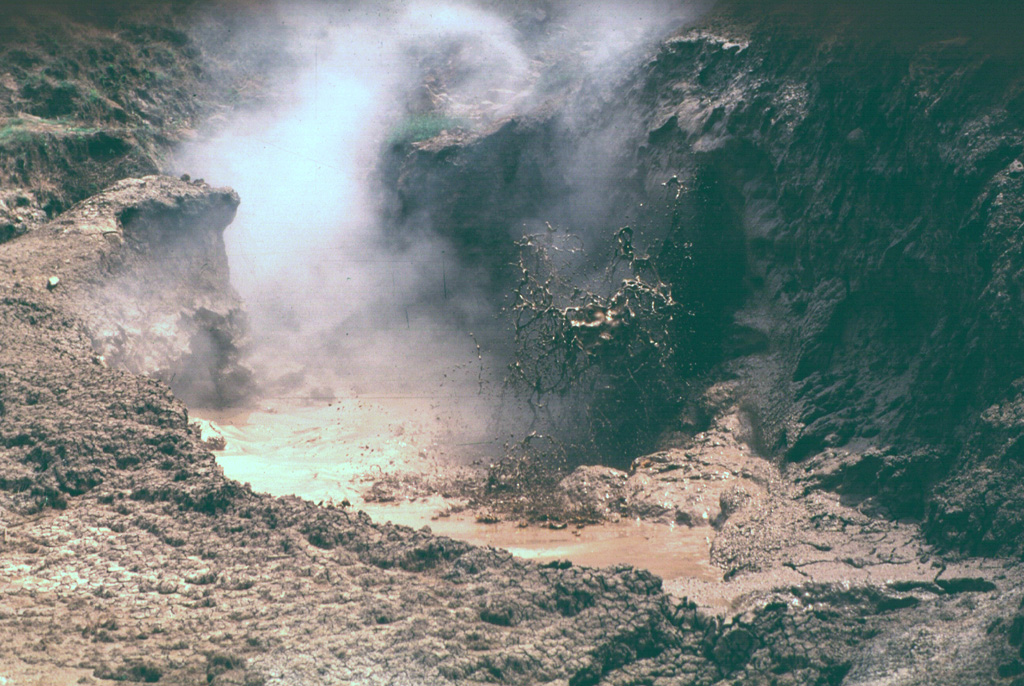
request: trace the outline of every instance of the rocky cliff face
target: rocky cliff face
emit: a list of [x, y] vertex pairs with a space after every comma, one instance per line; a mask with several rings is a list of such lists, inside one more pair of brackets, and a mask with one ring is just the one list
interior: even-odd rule
[[[584, 152], [616, 126], [620, 143], [604, 160], [610, 178], [588, 229], [609, 235], [625, 223], [692, 248], [694, 271], [674, 284], [701, 314], [700, 367], [717, 364], [718, 374], [735, 379], [761, 451], [782, 461], [802, 482], [864, 498], [893, 515], [923, 518], [934, 538], [976, 552], [1019, 550], [1024, 544], [1021, 510], [1018, 407], [1024, 363], [1019, 335], [1024, 308], [1019, 293], [1024, 215], [1024, 71], [1016, 57], [979, 40], [939, 32], [910, 40], [817, 28], [805, 34], [769, 21], [718, 16], [665, 42], [643, 66], [616, 83], [581, 88], [536, 120], [534, 115], [461, 145], [424, 144], [404, 158], [397, 185], [426, 176], [450, 198], [466, 199], [465, 178], [492, 178], [474, 213], [440, 203], [433, 223], [459, 236], [560, 218], [577, 205], [594, 177], [573, 178], [561, 153], [532, 178], [557, 177], [540, 195], [519, 175], [537, 167], [537, 150]], [[506, 148], [511, 130], [525, 140], [496, 158], [475, 151]]]
[[728, 361], [727, 368], [746, 379], [749, 409], [758, 417], [766, 449], [805, 471], [809, 482], [863, 495], [878, 494], [894, 515], [926, 517], [933, 534], [980, 552], [1020, 548], [1019, 495], [1005, 485], [1017, 481], [1016, 432], [1006, 408], [1019, 395], [1014, 382], [1022, 373], [1017, 329], [1024, 310], [1014, 290], [1020, 268], [1020, 228], [1024, 219], [1024, 133], [1019, 113], [1024, 91], [1019, 65], [966, 40], [930, 42], [910, 47], [839, 40], [819, 41], [753, 34], [735, 38], [696, 31], [670, 41], [644, 69], [637, 92], [649, 94], [652, 133], [646, 154], [662, 160], [679, 147], [690, 150], [729, 192], [744, 229], [750, 293], [734, 318], [765, 333], [771, 347], [760, 355]]
[[252, 392], [252, 375], [239, 363], [246, 332], [245, 317], [241, 302], [230, 285], [222, 232], [234, 217], [239, 198], [233, 191], [161, 176], [122, 180], [107, 190], [76, 205], [54, 221], [11, 242], [0, 258], [17, 292], [55, 301], [68, 301], [67, 308], [83, 321], [98, 357], [103, 363], [163, 380], [183, 399], [195, 406], [223, 406], [240, 401]]

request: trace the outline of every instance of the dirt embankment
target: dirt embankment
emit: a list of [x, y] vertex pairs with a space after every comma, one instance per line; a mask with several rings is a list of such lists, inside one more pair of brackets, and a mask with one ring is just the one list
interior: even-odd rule
[[1020, 353], [1014, 330], [1024, 311], [1012, 295], [1021, 253], [1017, 229], [1024, 219], [1024, 134], [1018, 112], [1024, 81], [1019, 61], [947, 26], [948, 36], [913, 42], [872, 41], [855, 32], [800, 40], [771, 23], [749, 30], [693, 31], [671, 42], [643, 69], [634, 93], [649, 93], [651, 139], [638, 160], [653, 190], [676, 155], [699, 158], [710, 181], [724, 189], [744, 229], [748, 297], [734, 315], [737, 322], [760, 332], [768, 343], [764, 351], [730, 360], [726, 370], [748, 380], [747, 410], [758, 422], [763, 448], [781, 457], [792, 475], [810, 485], [870, 498], [892, 516], [921, 518], [934, 539], [983, 555], [1020, 550], [1022, 533], [1015, 448], [1020, 427], [1009, 418], [1019, 393]]
[[252, 375], [239, 361], [246, 333], [243, 306], [229, 283], [222, 233], [233, 218], [239, 201], [235, 192], [167, 177], [153, 176], [119, 182], [106, 191], [76, 205], [54, 221], [10, 243], [0, 259], [15, 294], [62, 304], [85, 323], [99, 362], [165, 381], [179, 397], [193, 404], [215, 407], [242, 401], [254, 391]]
[[194, 134], [195, 129], [235, 107], [243, 108], [263, 99], [280, 59], [264, 46], [232, 40], [241, 26], [261, 16], [255, 7], [238, 6], [227, 12], [199, 3], [129, 3], [116, 1], [91, 3], [4, 3], [4, 22], [0, 32], [0, 243], [48, 220], [82, 199], [99, 192], [116, 180], [157, 173], [170, 146]]

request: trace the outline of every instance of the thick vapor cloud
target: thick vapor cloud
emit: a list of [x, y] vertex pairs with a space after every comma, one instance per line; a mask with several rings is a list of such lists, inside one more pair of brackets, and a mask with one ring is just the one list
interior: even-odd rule
[[[268, 393], [390, 392], [471, 395], [501, 373], [501, 363], [480, 356], [473, 337], [453, 324], [466, 319], [443, 314], [492, 310], [467, 286], [454, 293], [455, 274], [467, 266], [458, 264], [443, 240], [427, 231], [400, 250], [385, 242], [376, 166], [386, 142], [429, 113], [435, 128], [450, 120], [470, 129], [531, 108], [538, 100], [532, 91], [547, 62], [557, 60], [582, 73], [620, 68], [638, 45], [695, 14], [694, 6], [663, 0], [607, 2], [480, 2], [288, 3], [268, 7], [264, 17], [231, 36], [251, 53], [263, 45], [281, 59], [281, 76], [270, 83], [272, 105], [260, 111], [228, 112], [210, 131], [180, 149], [174, 170], [237, 189], [243, 200], [236, 219], [225, 235], [233, 284], [246, 301], [252, 318], [254, 360]], [[440, 71], [447, 76], [442, 84], [434, 76]], [[439, 307], [421, 307], [432, 299]]]

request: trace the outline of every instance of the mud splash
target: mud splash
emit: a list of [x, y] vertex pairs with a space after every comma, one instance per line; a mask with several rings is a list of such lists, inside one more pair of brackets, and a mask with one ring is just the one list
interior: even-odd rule
[[223, 439], [225, 447], [214, 452], [227, 477], [248, 483], [257, 491], [277, 496], [296, 495], [315, 502], [349, 503], [353, 509], [365, 510], [375, 521], [386, 521], [415, 528], [429, 527], [431, 532], [483, 546], [505, 549], [518, 557], [544, 562], [562, 560], [593, 567], [629, 564], [647, 569], [668, 581], [679, 579], [719, 580], [722, 572], [710, 564], [710, 530], [633, 520], [610, 522], [579, 528], [550, 529], [507, 522], [488, 523], [478, 519], [479, 513], [465, 509], [466, 503], [445, 486], [471, 476], [497, 454], [498, 446], [466, 435], [428, 399], [407, 397], [372, 400], [348, 397], [316, 405], [276, 400], [258, 410], [224, 413], [201, 409], [191, 412], [201, 425], [204, 438]]

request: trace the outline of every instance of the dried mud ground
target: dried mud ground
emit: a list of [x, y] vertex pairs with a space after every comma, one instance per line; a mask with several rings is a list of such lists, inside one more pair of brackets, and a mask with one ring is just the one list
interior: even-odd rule
[[[1018, 568], [997, 561], [956, 563], [930, 553], [911, 526], [871, 517], [825, 493], [807, 494], [745, 448], [726, 401], [716, 428], [683, 447], [642, 458], [630, 474], [590, 467], [562, 482], [566, 498], [577, 505], [595, 497], [606, 518], [640, 517], [704, 531], [723, 579], [676, 579], [668, 588], [650, 572], [623, 565], [596, 570], [558, 561], [539, 564], [420, 530], [371, 521], [368, 516], [291, 497], [266, 496], [225, 477], [180, 402], [158, 381], [112, 368], [96, 352], [80, 313], [90, 283], [99, 283], [131, 260], [111, 259], [137, 248], [65, 220], [5, 243], [0, 266], [0, 448], [0, 676], [5, 684], [131, 682], [180, 684], [447, 683], [671, 684], [756, 683], [1010, 683], [1023, 620], [1013, 617], [1021, 596]], [[134, 183], [129, 206], [179, 192], [191, 199], [220, 191], [154, 178]], [[66, 277], [53, 289], [44, 277], [55, 268]]]

